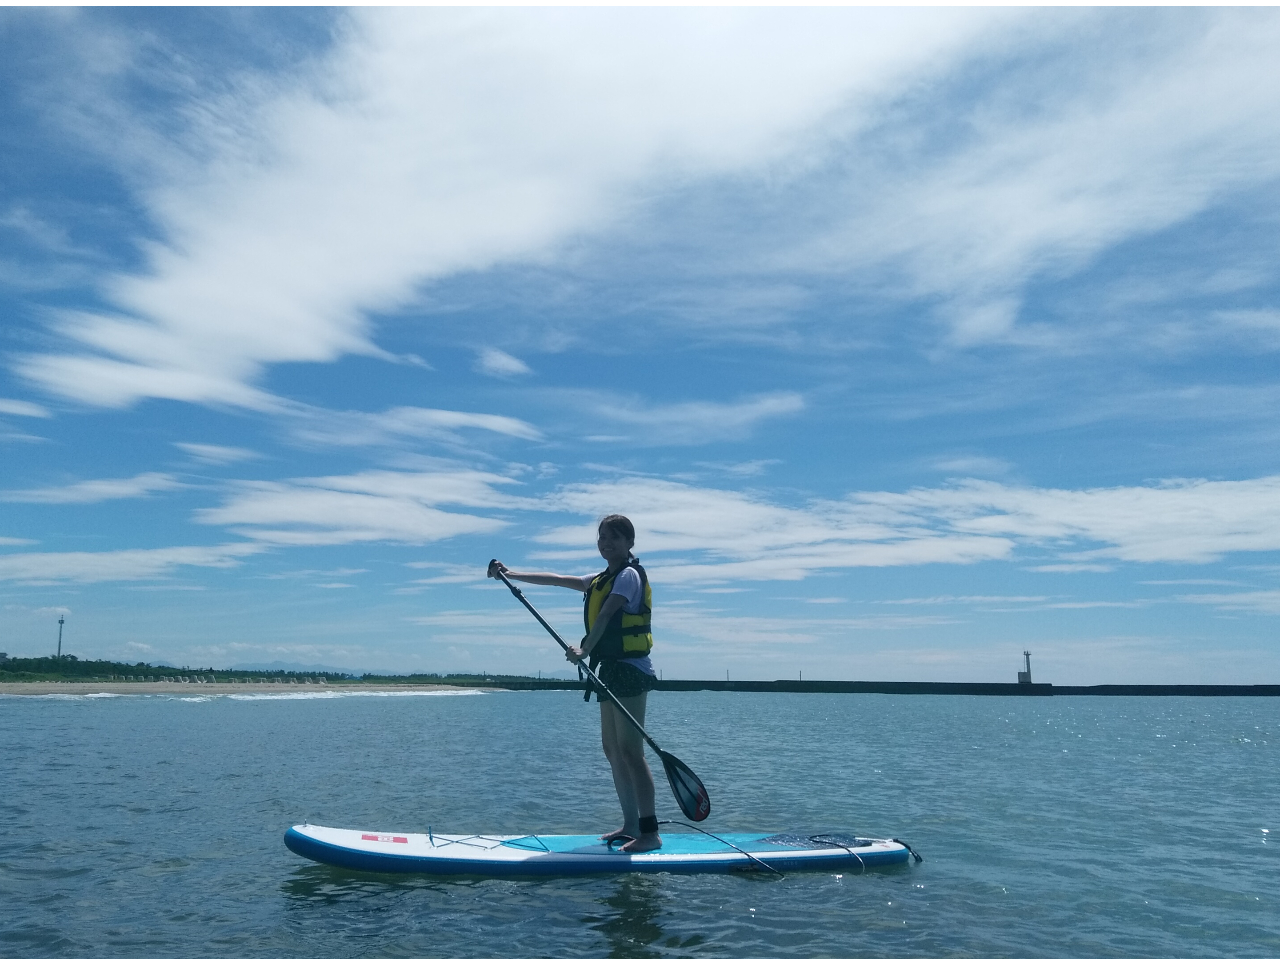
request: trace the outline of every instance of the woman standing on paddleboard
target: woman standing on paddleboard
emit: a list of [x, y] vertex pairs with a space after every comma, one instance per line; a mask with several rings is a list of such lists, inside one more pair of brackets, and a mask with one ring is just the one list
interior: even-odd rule
[[[587, 660], [591, 669], [599, 663], [599, 677], [621, 704], [643, 726], [648, 691], [656, 686], [656, 676], [648, 655], [653, 643], [650, 628], [651, 593], [645, 571], [631, 551], [635, 540], [634, 526], [626, 516], [612, 514], [599, 521], [597, 548], [609, 566], [601, 573], [583, 576], [548, 573], [525, 573], [508, 571], [500, 562], [495, 565], [509, 578], [532, 584], [560, 586], [584, 592], [584, 616], [587, 633], [580, 647], [571, 646], [566, 656], [572, 663]], [[656, 819], [654, 780], [644, 755], [642, 737], [610, 701], [600, 700], [602, 745], [609, 762], [624, 818], [622, 827], [600, 837], [604, 840], [629, 840], [620, 848], [625, 852], [645, 852], [662, 846]]]

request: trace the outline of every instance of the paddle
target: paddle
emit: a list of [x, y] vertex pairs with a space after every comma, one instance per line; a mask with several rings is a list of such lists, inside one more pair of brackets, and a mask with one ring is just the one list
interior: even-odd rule
[[[693, 771], [675, 756], [661, 749], [644, 728], [617, 699], [608, 688], [590, 668], [578, 663], [579, 675], [584, 675], [596, 689], [598, 694], [606, 697], [637, 730], [661, 760], [674, 796], [682, 811], [688, 819], [698, 822], [705, 820], [710, 812], [710, 800], [704, 785]], [[491, 560], [488, 570], [489, 577], [501, 579], [515, 596], [532, 614], [566, 652], [571, 648], [509, 579], [497, 564], [498, 560]]]

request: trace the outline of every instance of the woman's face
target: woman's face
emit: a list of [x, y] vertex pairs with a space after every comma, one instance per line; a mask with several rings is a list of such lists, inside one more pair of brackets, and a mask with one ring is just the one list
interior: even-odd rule
[[616, 531], [606, 527], [601, 527], [598, 532], [597, 546], [600, 554], [605, 560], [611, 564], [615, 562], [624, 562], [628, 556], [632, 543], [621, 534]]

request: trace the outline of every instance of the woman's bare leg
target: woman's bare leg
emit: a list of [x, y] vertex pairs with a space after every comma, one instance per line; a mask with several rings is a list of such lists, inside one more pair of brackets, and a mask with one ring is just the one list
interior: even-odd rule
[[[656, 832], [644, 833], [640, 832], [640, 819], [655, 816], [655, 789], [652, 774], [645, 759], [643, 739], [639, 732], [609, 704], [607, 709], [612, 743], [611, 748], [606, 749], [614, 774], [615, 785], [624, 814], [626, 834], [635, 838], [622, 847], [623, 851], [639, 852], [660, 848], [661, 840]], [[643, 726], [647, 694], [643, 692], [636, 697], [619, 698], [620, 704]], [[602, 708], [602, 733], [604, 729], [605, 712]]]
[[[633, 785], [620, 748], [620, 726], [625, 725], [629, 726], [609, 701], [601, 701], [600, 708], [602, 746], [609, 763], [615, 787], [623, 813], [623, 826], [601, 836], [602, 840], [608, 840], [626, 837], [630, 839], [639, 836], [639, 812]], [[637, 715], [638, 720], [643, 723], [643, 719]]]

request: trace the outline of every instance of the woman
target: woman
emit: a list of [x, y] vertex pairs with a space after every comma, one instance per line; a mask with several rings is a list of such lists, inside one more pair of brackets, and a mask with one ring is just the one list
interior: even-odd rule
[[[510, 578], [537, 585], [561, 586], [584, 592], [584, 617], [587, 633], [580, 647], [572, 645], [565, 657], [575, 664], [586, 659], [591, 669], [600, 663], [599, 676], [621, 705], [643, 726], [648, 691], [656, 686], [656, 676], [648, 655], [653, 643], [650, 629], [651, 593], [645, 571], [631, 551], [635, 540], [634, 526], [628, 518], [614, 513], [599, 522], [597, 548], [609, 567], [599, 574], [580, 576], [550, 573], [514, 573], [498, 562], [497, 566]], [[621, 851], [636, 854], [661, 847], [655, 810], [654, 780], [644, 755], [642, 737], [611, 702], [600, 699], [602, 745], [609, 762], [624, 819], [621, 827], [600, 837], [608, 842], [626, 840]]]

